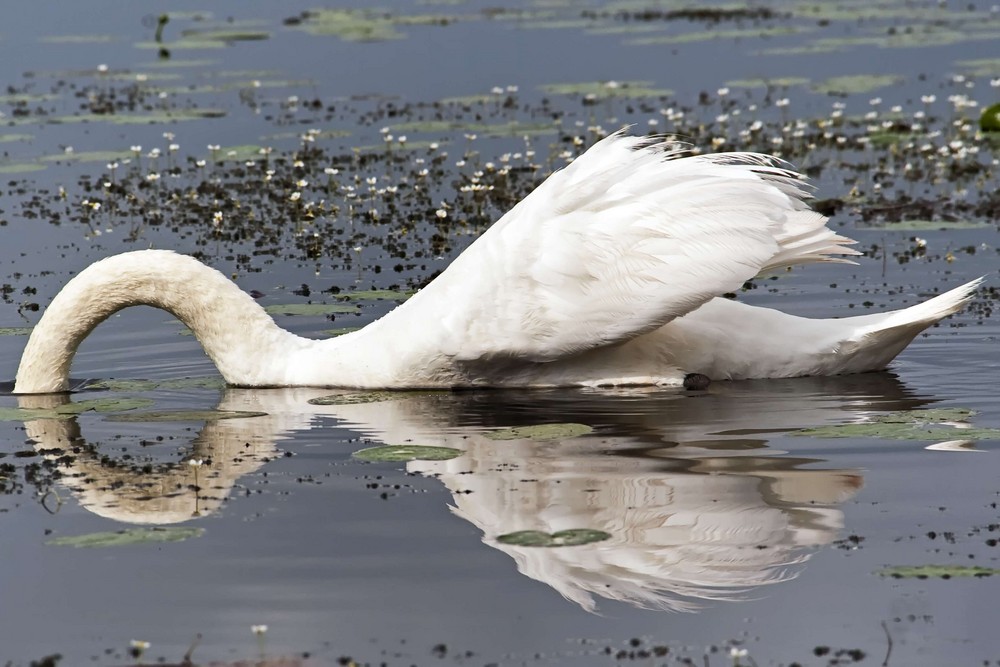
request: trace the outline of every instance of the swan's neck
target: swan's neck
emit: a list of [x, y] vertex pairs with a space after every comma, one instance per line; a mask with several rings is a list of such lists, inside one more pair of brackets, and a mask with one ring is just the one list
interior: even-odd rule
[[191, 329], [229, 385], [284, 385], [288, 357], [313, 343], [279, 328], [253, 299], [222, 274], [189, 257], [162, 250], [146, 250], [117, 255], [93, 264], [72, 279], [54, 299], [31, 334], [17, 373], [15, 393], [47, 393], [67, 390], [70, 365], [79, 345], [97, 325], [119, 310], [132, 305], [147, 305], [163, 309], [173, 314]]

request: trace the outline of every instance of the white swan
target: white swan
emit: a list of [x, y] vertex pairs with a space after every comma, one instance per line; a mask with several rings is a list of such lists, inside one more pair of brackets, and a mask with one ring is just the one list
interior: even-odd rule
[[684, 146], [668, 141], [615, 134], [596, 144], [566, 168], [554, 174], [474, 242], [433, 283], [387, 315], [359, 331], [328, 340], [308, 340], [279, 328], [262, 308], [223, 275], [193, 259], [162, 250], [131, 252], [101, 260], [81, 272], [55, 297], [31, 335], [17, 372], [16, 393], [65, 392], [70, 365], [79, 344], [101, 321], [128, 305], [152, 305], [173, 313], [193, 331], [228, 383], [239, 386], [333, 386], [367, 388], [680, 384], [689, 372], [724, 379], [840, 374], [883, 369], [922, 329], [959, 310], [971, 297], [979, 279], [906, 310], [840, 319], [806, 319], [717, 297], [764, 271], [795, 264], [846, 260], [833, 256], [859, 254], [843, 246], [853, 242], [825, 227], [826, 218], [808, 208], [802, 178], [774, 158], [746, 152], [682, 157]]

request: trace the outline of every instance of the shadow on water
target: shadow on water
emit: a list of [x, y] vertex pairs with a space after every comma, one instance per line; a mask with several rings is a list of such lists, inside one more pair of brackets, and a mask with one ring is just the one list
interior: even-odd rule
[[[909, 410], [929, 403], [885, 373], [839, 378], [717, 383], [709, 391], [695, 394], [660, 390], [427, 392], [377, 394], [372, 401], [319, 406], [308, 401], [331, 395], [325, 389], [225, 390], [217, 409], [266, 413], [258, 417], [209, 420], [186, 446], [181, 461], [138, 465], [87, 443], [76, 418], [26, 420], [26, 433], [37, 452], [59, 465], [61, 481], [89, 512], [127, 524], [164, 525], [201, 519], [218, 511], [240, 481], [280, 455], [279, 444], [295, 432], [321, 428], [329, 418], [375, 444], [415, 445], [450, 448], [456, 456], [448, 460], [412, 460], [405, 464], [408, 472], [436, 478], [450, 490], [454, 513], [479, 528], [484, 543], [513, 557], [522, 574], [545, 583], [585, 609], [595, 610], [595, 596], [640, 606], [676, 610], [696, 610], [698, 600], [737, 599], [753, 588], [792, 579], [815, 547], [835, 541], [844, 524], [839, 505], [852, 497], [864, 483], [860, 469], [823, 468], [825, 461], [773, 448], [769, 440], [790, 430], [861, 419], [875, 411]], [[551, 422], [580, 422], [594, 429], [583, 437], [496, 440], [493, 427], [536, 425], [540, 417]], [[594, 542], [568, 546], [525, 544], [510, 538], [526, 532], [545, 539], [575, 531], [599, 536]], [[69, 395], [19, 396], [21, 409], [52, 409], [71, 402]]]

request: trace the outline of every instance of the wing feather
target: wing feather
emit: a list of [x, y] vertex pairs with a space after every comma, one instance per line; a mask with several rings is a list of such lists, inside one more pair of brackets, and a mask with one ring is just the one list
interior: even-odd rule
[[639, 336], [691, 311], [717, 295], [734, 290], [763, 271], [787, 265], [824, 261], [848, 261], [837, 256], [858, 254], [844, 246], [854, 242], [827, 229], [825, 218], [807, 207], [808, 189], [799, 175], [777, 159], [747, 152], [684, 157], [684, 145], [660, 138], [636, 138], [617, 133], [601, 141], [561, 171], [556, 172], [489, 229], [427, 287], [385, 319], [416, 327], [417, 316], [426, 330], [423, 340], [439, 353], [463, 362], [504, 356], [543, 362]]

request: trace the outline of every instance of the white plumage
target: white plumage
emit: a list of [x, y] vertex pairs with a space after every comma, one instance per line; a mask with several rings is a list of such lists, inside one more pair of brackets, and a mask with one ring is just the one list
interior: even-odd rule
[[66, 390], [70, 363], [79, 343], [96, 325], [121, 308], [142, 304], [168, 309], [193, 330], [228, 383], [242, 386], [443, 387], [680, 384], [687, 373], [700, 373], [716, 379], [850, 373], [881, 369], [922, 329], [963, 307], [980, 281], [974, 281], [920, 305], [902, 311], [835, 320], [810, 320], [716, 298], [764, 271], [788, 265], [845, 260], [851, 241], [827, 229], [825, 218], [808, 208], [802, 178], [777, 159], [748, 152], [682, 157], [683, 147], [674, 142], [613, 134], [547, 180], [483, 234], [431, 284], [388, 315], [357, 332], [321, 342], [299, 337], [277, 327], [257, 304], [222, 275], [190, 258], [157, 249], [127, 253], [97, 262], [74, 278], [54, 300], [33, 332], [19, 367], [15, 392], [38, 393]]

